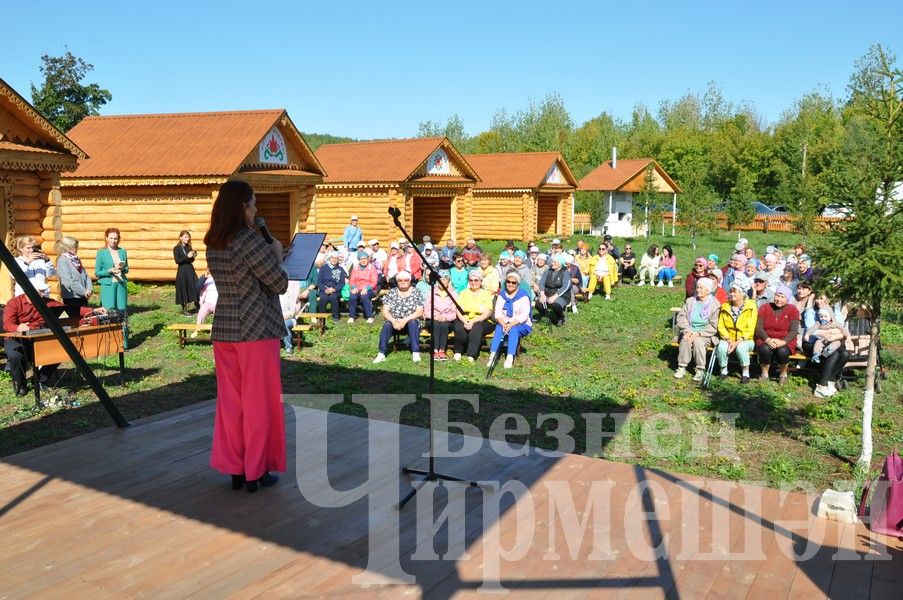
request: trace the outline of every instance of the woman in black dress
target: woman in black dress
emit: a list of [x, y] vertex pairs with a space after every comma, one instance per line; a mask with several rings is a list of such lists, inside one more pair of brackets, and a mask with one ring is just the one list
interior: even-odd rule
[[191, 235], [188, 231], [184, 230], [179, 233], [179, 242], [173, 249], [174, 260], [178, 266], [176, 277], [176, 304], [182, 304], [182, 315], [191, 315], [186, 306], [190, 303], [194, 303], [194, 312], [198, 311], [197, 277], [193, 265], [197, 252], [191, 248]]

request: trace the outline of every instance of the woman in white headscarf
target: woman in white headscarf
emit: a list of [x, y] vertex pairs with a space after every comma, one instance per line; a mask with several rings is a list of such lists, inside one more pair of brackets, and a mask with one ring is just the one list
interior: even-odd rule
[[707, 277], [701, 277], [696, 282], [696, 294], [687, 299], [677, 315], [676, 322], [679, 334], [678, 367], [674, 374], [674, 378], [683, 378], [691, 361], [695, 363], [694, 381], [701, 381], [705, 375], [707, 349], [717, 343], [718, 320], [720, 308], [720, 304], [712, 293], [715, 286], [714, 281]]

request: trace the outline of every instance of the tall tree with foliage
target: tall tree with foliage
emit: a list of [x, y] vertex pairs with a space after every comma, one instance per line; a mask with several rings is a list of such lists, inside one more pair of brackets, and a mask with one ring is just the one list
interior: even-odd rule
[[844, 111], [846, 135], [834, 171], [831, 188], [832, 200], [849, 208], [855, 213], [855, 219], [844, 221], [816, 240], [816, 259], [821, 270], [831, 276], [831, 280], [821, 282], [828, 294], [843, 301], [864, 307], [871, 317], [871, 343], [869, 350], [863, 407], [862, 446], [858, 464], [868, 470], [872, 457], [872, 410], [877, 375], [877, 351], [882, 313], [887, 300], [903, 298], [903, 276], [898, 268], [903, 260], [903, 201], [894, 198], [894, 188], [903, 178], [903, 71], [895, 64], [897, 60], [880, 46], [875, 46], [859, 61], [849, 86], [851, 97]]
[[635, 228], [638, 223], [643, 223], [644, 237], [648, 238], [651, 230], [655, 230], [662, 221], [663, 210], [662, 205], [662, 196], [659, 192], [656, 184], [654, 163], [650, 163], [644, 173], [643, 185], [640, 192], [634, 196], [632, 206], [632, 221]]
[[755, 211], [752, 203], [756, 200], [754, 183], [755, 179], [753, 175], [747, 171], [742, 171], [738, 177], [736, 183], [732, 189], [729, 196], [724, 210], [727, 220], [728, 229], [734, 229], [740, 225], [744, 225], [752, 222], [755, 217]]
[[87, 116], [99, 114], [99, 109], [113, 98], [111, 92], [95, 83], [85, 85], [81, 83], [89, 71], [93, 70], [93, 65], [67, 51], [65, 55], [58, 57], [43, 55], [40, 70], [45, 78], [39, 89], [32, 83], [31, 88], [32, 101], [38, 111], [65, 133]]
[[457, 113], [448, 118], [444, 125], [429, 120], [419, 123], [417, 137], [427, 137], [442, 136], [446, 137], [461, 151], [465, 153], [470, 152], [471, 139], [464, 129], [463, 121]]
[[684, 223], [687, 231], [691, 237], [693, 250], [697, 249], [697, 238], [700, 234], [713, 230], [717, 225], [717, 216], [715, 208], [719, 200], [717, 194], [706, 184], [704, 166], [698, 165], [689, 170], [682, 183], [682, 193], [678, 195], [678, 208], [677, 215], [680, 222]]

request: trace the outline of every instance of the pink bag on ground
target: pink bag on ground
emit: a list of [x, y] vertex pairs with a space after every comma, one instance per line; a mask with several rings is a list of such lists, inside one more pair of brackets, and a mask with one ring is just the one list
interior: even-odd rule
[[867, 481], [863, 489], [859, 509], [859, 516], [864, 517], [870, 489], [874, 486], [874, 492], [869, 510], [869, 527], [874, 532], [896, 537], [903, 537], [903, 460], [895, 450], [886, 458], [882, 472], [878, 478]]

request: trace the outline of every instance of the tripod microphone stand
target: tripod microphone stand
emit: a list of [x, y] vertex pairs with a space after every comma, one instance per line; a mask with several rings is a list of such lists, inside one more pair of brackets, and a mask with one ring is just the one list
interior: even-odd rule
[[[391, 206], [388, 211], [392, 217], [395, 225], [409, 242], [422, 261], [424, 266], [428, 273], [428, 280], [430, 287], [430, 302], [431, 306], [430, 323], [429, 365], [428, 392], [430, 396], [434, 393], [435, 381], [434, 365], [435, 361], [435, 287], [437, 283], [444, 289], [458, 310], [463, 314], [463, 310], [440, 279], [437, 269], [427, 262], [426, 258], [417, 246], [400, 221], [400, 209]], [[479, 484], [475, 481], [438, 473], [435, 469], [434, 442], [434, 432], [430, 418], [429, 429], [429, 447], [428, 466], [427, 470], [406, 467], [402, 467], [402, 473], [421, 476], [415, 483], [414, 487], [399, 503], [397, 509], [401, 510], [416, 494], [425, 482], [444, 481], [459, 482], [473, 487], [480, 488]]]

